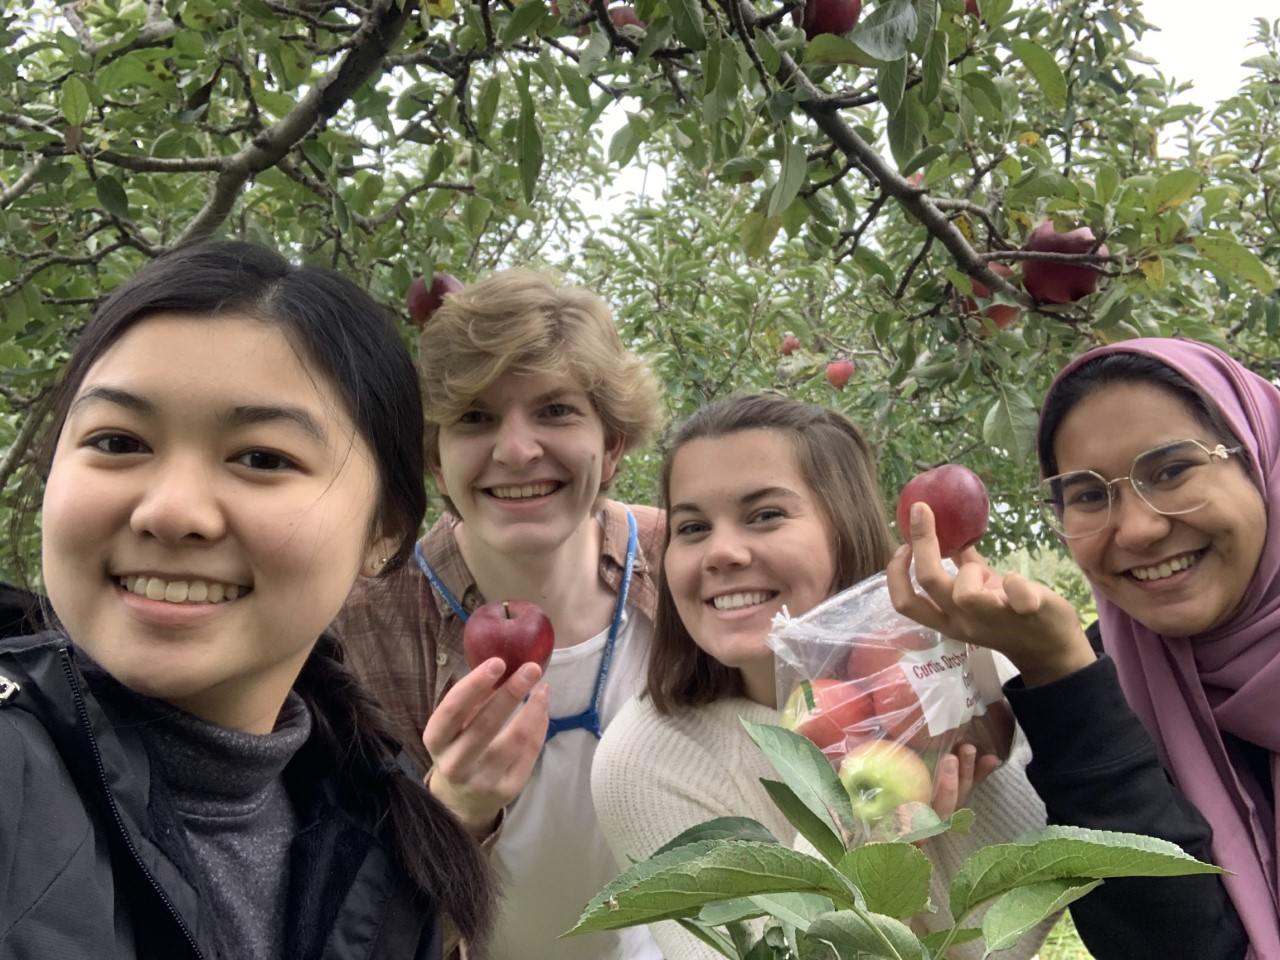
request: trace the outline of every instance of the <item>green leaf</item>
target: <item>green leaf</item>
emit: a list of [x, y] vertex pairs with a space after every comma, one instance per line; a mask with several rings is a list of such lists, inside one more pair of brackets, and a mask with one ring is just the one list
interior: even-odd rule
[[778, 841], [769, 830], [756, 820], [743, 817], [720, 817], [696, 825], [682, 832], [659, 848], [655, 853], [662, 853], [686, 844], [707, 840], [731, 839], [748, 840], [765, 843]]
[[62, 82], [60, 92], [61, 110], [68, 123], [73, 126], [83, 126], [88, 117], [91, 104], [89, 93], [86, 85], [80, 77], [71, 74]]
[[771, 194], [766, 215], [770, 218], [776, 217], [792, 203], [806, 179], [807, 173], [807, 156], [805, 148], [793, 140], [785, 143], [780, 174]]
[[819, 34], [805, 45], [802, 61], [805, 65], [824, 64], [854, 64], [862, 66], [875, 66], [880, 64], [879, 60], [869, 55], [846, 37], [833, 34]]
[[516, 142], [519, 159], [519, 169], [525, 200], [531, 203], [536, 193], [544, 157], [542, 136], [539, 127], [535, 110], [531, 102], [522, 102], [518, 121]]
[[524, 37], [536, 33], [549, 12], [542, 0], [520, 0], [500, 32], [500, 40], [505, 46]]
[[829, 759], [807, 738], [778, 726], [757, 724], [742, 720], [744, 727], [786, 784], [812, 813], [830, 827], [846, 850], [861, 838], [861, 828], [857, 826], [848, 794], [841, 783]]
[[1014, 843], [993, 845], [979, 849], [964, 861], [952, 882], [950, 900], [952, 916], [960, 919], [979, 904], [1015, 888], [1048, 880], [1068, 878], [1097, 879], [1132, 876], [1175, 876], [1222, 873], [1221, 868], [1196, 860], [1172, 842], [1139, 835], [1052, 825], [1035, 832]]
[[[805, 933], [806, 941], [820, 940], [830, 944], [837, 957], [870, 960], [881, 958], [888, 960], [926, 960], [927, 956], [923, 946], [910, 928], [894, 918], [873, 914], [861, 916], [851, 911], [836, 911], [816, 918]], [[820, 955], [802, 950], [802, 959]]]
[[744, 218], [740, 231], [741, 240], [744, 252], [750, 258], [759, 258], [767, 253], [781, 227], [781, 217], [767, 217], [763, 211], [753, 210]]
[[983, 916], [982, 926], [984, 941], [988, 950], [995, 951], [1011, 948], [1032, 928], [1099, 886], [1104, 881], [1067, 878], [1026, 885], [1010, 891], [998, 898]]
[[1276, 289], [1276, 280], [1269, 267], [1251, 251], [1243, 246], [1231, 236], [1224, 234], [1197, 236], [1193, 241], [1196, 248], [1226, 279], [1238, 277], [1254, 285], [1261, 293], [1268, 294]]
[[906, 165], [915, 154], [920, 151], [929, 120], [927, 108], [920, 102], [918, 89], [906, 92], [901, 108], [888, 119], [888, 134], [891, 152], [899, 166]]
[[821, 893], [840, 904], [853, 904], [857, 895], [844, 876], [821, 860], [778, 844], [733, 840], [711, 840], [687, 844], [631, 865], [590, 901], [570, 933], [614, 929], [666, 919], [695, 916], [705, 905], [741, 897], [781, 893]]
[[904, 98], [907, 67], [905, 59], [898, 59], [883, 64], [878, 71], [877, 86], [877, 93], [886, 110], [892, 117], [900, 111]]
[[706, 48], [707, 42], [701, 5], [695, 0], [667, 0], [675, 32], [681, 43], [693, 50], [700, 51]]
[[926, 103], [932, 103], [937, 99], [946, 75], [948, 59], [948, 34], [943, 31], [937, 31], [931, 34], [921, 65], [921, 98]]
[[1024, 391], [1014, 388], [1002, 387], [1000, 395], [988, 412], [983, 422], [983, 439], [991, 447], [1002, 450], [1015, 462], [1022, 462], [1032, 455], [1035, 431], [1038, 423], [1038, 408]]
[[1120, 184], [1120, 174], [1113, 165], [1104, 162], [1099, 164], [1097, 171], [1096, 184], [1096, 198], [1099, 204], [1108, 205], [1115, 196]]
[[871, 56], [884, 61], [899, 60], [905, 58], [909, 44], [915, 38], [918, 26], [918, 19], [912, 0], [888, 0], [878, 4], [871, 14], [861, 21], [851, 34], [850, 39], [859, 47]]
[[830, 863], [836, 863], [846, 854], [845, 846], [824, 818], [818, 816], [784, 783], [762, 778], [760, 782], [774, 804], [783, 814], [791, 825]]
[[1203, 177], [1197, 170], [1188, 168], [1171, 171], [1160, 177], [1149, 196], [1149, 207], [1157, 214], [1180, 206], [1197, 193]]
[[126, 193], [121, 183], [115, 176], [108, 174], [98, 178], [95, 183], [95, 190], [98, 201], [108, 213], [121, 218], [126, 218], [129, 213], [129, 205]]
[[907, 919], [924, 910], [929, 902], [929, 883], [932, 867], [928, 857], [917, 847], [909, 843], [891, 842], [866, 844], [849, 851], [836, 866], [864, 894], [867, 910], [901, 919]]
[[1056, 109], [1061, 109], [1066, 106], [1067, 86], [1065, 76], [1053, 56], [1039, 44], [1024, 38], [1012, 39], [1010, 46], [1013, 52], [1029, 70], [1047, 101]]

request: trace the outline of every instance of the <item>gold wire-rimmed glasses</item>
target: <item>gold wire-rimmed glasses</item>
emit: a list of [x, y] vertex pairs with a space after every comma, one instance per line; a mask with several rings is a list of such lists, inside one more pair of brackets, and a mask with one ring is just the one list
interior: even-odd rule
[[1136, 456], [1127, 475], [1108, 480], [1092, 470], [1073, 471], [1048, 478], [1037, 486], [1035, 496], [1045, 520], [1054, 531], [1066, 539], [1085, 537], [1103, 530], [1110, 524], [1116, 485], [1127, 480], [1144, 503], [1159, 514], [1173, 516], [1189, 513], [1206, 505], [1212, 497], [1213, 487], [1211, 474], [1205, 468], [1241, 452], [1241, 446], [1229, 448], [1220, 443], [1212, 447], [1192, 438], [1161, 445]]

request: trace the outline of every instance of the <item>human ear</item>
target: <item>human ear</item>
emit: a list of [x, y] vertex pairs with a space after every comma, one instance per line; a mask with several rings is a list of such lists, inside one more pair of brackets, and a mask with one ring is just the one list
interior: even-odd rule
[[360, 575], [371, 578], [378, 576], [382, 573], [392, 555], [397, 551], [397, 539], [392, 537], [379, 537], [368, 547]]
[[615, 473], [623, 453], [626, 439], [624, 435], [619, 434], [611, 438], [606, 438], [602, 461], [601, 476], [601, 482], [606, 483], [610, 481]]

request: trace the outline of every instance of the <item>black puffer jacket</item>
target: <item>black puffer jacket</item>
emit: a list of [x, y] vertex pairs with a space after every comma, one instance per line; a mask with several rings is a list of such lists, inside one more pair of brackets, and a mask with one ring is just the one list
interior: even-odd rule
[[[221, 957], [216, 921], [204, 907], [176, 817], [169, 812], [163, 790], [152, 789], [146, 751], [128, 728], [112, 725], [105, 705], [94, 696], [65, 637], [49, 634], [0, 642], [0, 957], [22, 960], [161, 958], [168, 960]], [[373, 827], [381, 811], [376, 783], [362, 796], [344, 796], [331, 775], [330, 761], [312, 739], [287, 766], [285, 776], [298, 813], [300, 829], [292, 844], [285, 943], [287, 960], [434, 960], [441, 955], [438, 911], [424, 900], [379, 843]]]
[[[1099, 658], [1095, 663], [1057, 681], [1027, 689], [1016, 677], [1004, 689], [1032, 749], [1033, 759], [1027, 768], [1028, 778], [1045, 803], [1049, 822], [1148, 835], [1171, 841], [1198, 859], [1213, 863], [1209, 823], [1172, 782], [1161, 764], [1154, 741], [1124, 697], [1113, 661], [1102, 653], [1096, 623], [1088, 632]], [[1100, 960], [1241, 960], [1249, 946], [1240, 920], [1220, 878], [1214, 874], [1182, 877], [1110, 879], [1069, 908], [1086, 947]]]

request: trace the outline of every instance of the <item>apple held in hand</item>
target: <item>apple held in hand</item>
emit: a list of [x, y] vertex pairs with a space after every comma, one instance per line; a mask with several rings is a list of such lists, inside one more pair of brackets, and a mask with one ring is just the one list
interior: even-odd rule
[[839, 746], [849, 738], [855, 739], [869, 735], [877, 729], [872, 717], [873, 707], [872, 700], [863, 686], [852, 682], [824, 678], [803, 681], [793, 690], [784, 706], [781, 719], [783, 727], [804, 736], [821, 749]]
[[550, 620], [534, 602], [522, 600], [486, 602], [470, 614], [463, 629], [463, 647], [468, 663], [473, 669], [492, 657], [501, 657], [507, 666], [497, 685], [503, 683], [525, 662], [537, 663], [544, 671], [554, 649], [554, 630]]
[[837, 775], [850, 797], [855, 815], [868, 823], [891, 815], [902, 804], [929, 801], [932, 789], [932, 779], [927, 765], [913, 749], [884, 740], [876, 740], [857, 745], [841, 762]]
[[424, 327], [437, 310], [443, 303], [445, 295], [463, 290], [462, 282], [450, 274], [435, 271], [429, 288], [423, 277], [417, 275], [412, 279], [406, 295], [406, 306], [411, 322], [419, 328]]
[[989, 502], [987, 490], [981, 479], [969, 469], [957, 464], [945, 464], [915, 476], [903, 487], [897, 504], [896, 517], [900, 533], [904, 540], [910, 540], [910, 507], [917, 502], [926, 502], [934, 516], [936, 533], [941, 557], [953, 557], [979, 542], [986, 530], [989, 520]]

